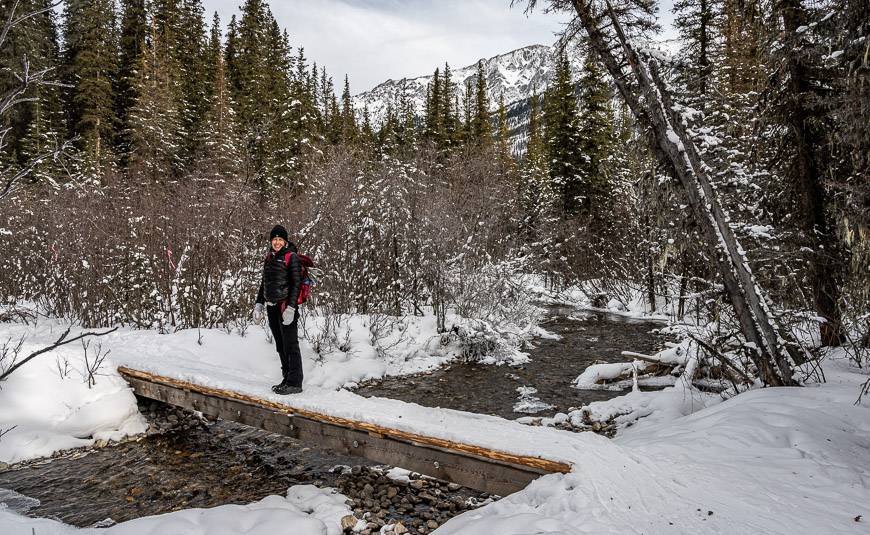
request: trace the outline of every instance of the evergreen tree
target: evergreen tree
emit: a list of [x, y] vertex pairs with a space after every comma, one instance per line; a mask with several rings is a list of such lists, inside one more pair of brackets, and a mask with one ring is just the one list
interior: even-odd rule
[[543, 223], [547, 215], [553, 211], [556, 201], [549, 177], [548, 152], [543, 127], [540, 97], [534, 92], [530, 100], [527, 146], [521, 174], [520, 195], [525, 214], [523, 225], [530, 234]]
[[136, 90], [139, 79], [142, 56], [146, 46], [146, 38], [149, 33], [145, 0], [121, 0], [122, 15], [119, 42], [120, 50], [117, 83], [115, 90], [115, 110], [117, 115], [119, 132], [116, 141], [116, 148], [123, 166], [127, 164], [126, 158], [131, 149], [130, 142], [127, 136], [129, 129], [128, 114], [138, 97]]
[[456, 90], [449, 64], [445, 63], [444, 71], [442, 79], [442, 87], [440, 92], [441, 102], [439, 106], [440, 110], [440, 122], [443, 133], [441, 143], [446, 148], [452, 147], [457, 144], [460, 127], [458, 117], [458, 110], [456, 106]]
[[286, 35], [281, 32], [268, 7], [263, 0], [246, 0], [242, 8], [242, 17], [236, 28], [231, 23], [227, 40], [226, 63], [232, 95], [238, 109], [238, 114], [245, 150], [246, 172], [265, 193], [278, 187], [295, 185], [295, 171], [299, 163], [294, 155], [294, 118], [290, 87], [292, 60]]
[[348, 75], [345, 75], [344, 88], [342, 94], [341, 123], [341, 138], [343, 143], [352, 144], [357, 141], [358, 132], [352, 98], [350, 91]]
[[221, 49], [220, 34], [220, 21], [217, 13], [215, 13], [210, 34], [207, 71], [212, 72], [214, 77], [210, 84], [209, 101], [209, 110], [199, 137], [201, 150], [196, 169], [211, 179], [220, 180], [227, 180], [238, 176], [241, 157], [241, 143], [238, 137], [238, 129], [229, 86], [225, 59]]
[[705, 97], [711, 88], [714, 64], [718, 51], [718, 34], [716, 25], [720, 20], [721, 0], [675, 0], [673, 8], [675, 15], [674, 26], [681, 36], [683, 61], [687, 64], [681, 73], [685, 79], [684, 84], [689, 91], [698, 96], [698, 104], [702, 109], [706, 102]]
[[547, 148], [552, 186], [559, 194], [562, 218], [574, 215], [585, 201], [587, 192], [583, 189], [582, 174], [584, 158], [580, 150], [580, 128], [575, 89], [567, 56], [563, 49], [558, 55], [554, 77], [544, 96], [544, 109], [543, 120], [545, 128]]
[[721, 27], [722, 37], [722, 59], [718, 61], [722, 66], [722, 72], [719, 76], [722, 80], [722, 90], [727, 93], [744, 94], [761, 89], [765, 76], [763, 67], [763, 44], [764, 27], [758, 0], [724, 0], [720, 22], [717, 26]]
[[434, 72], [433, 77], [427, 88], [427, 92], [426, 107], [424, 111], [425, 122], [424, 133], [427, 139], [433, 142], [439, 147], [443, 145], [444, 138], [443, 117], [441, 106], [443, 105], [441, 76], [440, 69], [436, 68]]
[[614, 136], [613, 111], [611, 103], [612, 97], [610, 90], [602, 75], [598, 64], [592, 57], [587, 57], [583, 74], [579, 82], [581, 115], [580, 122], [580, 140], [579, 149], [584, 157], [580, 170], [584, 200], [582, 208], [589, 213], [598, 214], [602, 220], [606, 212], [603, 205], [609, 200], [610, 190], [608, 163], [613, 152]]
[[236, 61], [237, 56], [239, 53], [239, 38], [238, 23], [235, 15], [232, 15], [227, 30], [226, 44], [224, 50], [226, 74], [229, 85], [233, 95], [237, 96], [241, 92], [240, 85], [241, 76]]
[[77, 136], [85, 159], [86, 171], [103, 179], [113, 167], [115, 157], [111, 148], [117, 122], [113, 90], [118, 70], [114, 4], [113, 0], [67, 0], [65, 5], [64, 24], [63, 78], [66, 84], [65, 107], [70, 136]]
[[460, 137], [462, 143], [469, 143], [472, 139], [472, 127], [474, 115], [474, 102], [473, 79], [470, 77], [465, 80], [463, 96], [462, 111], [462, 125]]
[[[56, 79], [59, 60], [57, 28], [49, 0], [21, 0], [16, 4], [7, 1], [0, 4], [0, 17], [6, 22], [13, 15], [12, 8], [16, 6], [15, 17], [38, 13], [21, 21], [9, 31], [0, 54], [3, 68], [0, 72], [0, 94], [4, 94], [20, 85], [19, 78], [22, 74], [26, 60], [31, 76], [44, 71], [48, 81]], [[3, 116], [1, 128], [5, 130], [3, 137], [4, 151], [0, 158], [0, 165], [15, 167], [22, 165], [50, 149], [63, 137], [63, 117], [60, 96], [57, 86], [53, 84], [34, 84], [20, 98], [25, 99]], [[30, 178], [35, 179], [41, 175], [48, 176], [53, 170], [50, 165], [44, 165]]]
[[179, 154], [182, 165], [190, 165], [197, 151], [201, 132], [209, 109], [213, 78], [206, 69], [208, 45], [202, 0], [181, 0], [178, 10], [177, 27], [174, 34], [163, 38], [172, 40], [167, 44], [170, 51], [176, 58], [173, 65], [177, 65], [179, 105], [181, 116], [182, 146]]
[[503, 93], [499, 95], [498, 121], [497, 142], [497, 151], [499, 160], [503, 174], [512, 174], [514, 167], [514, 162], [511, 153], [507, 116]]
[[480, 145], [487, 145], [491, 143], [492, 139], [492, 126], [490, 118], [488, 94], [486, 75], [484, 65], [481, 59], [477, 66], [474, 113], [470, 130], [473, 142]]
[[127, 136], [131, 143], [131, 150], [127, 160], [131, 176], [137, 180], [155, 183], [167, 183], [175, 178], [180, 167], [179, 156], [181, 149], [181, 115], [177, 101], [172, 69], [172, 62], [155, 24], [152, 24], [152, 32], [145, 49], [139, 70], [140, 74], [135, 89], [138, 96], [129, 113]]
[[375, 138], [373, 130], [368, 106], [366, 105], [363, 110], [363, 115], [361, 128], [360, 133], [361, 138], [361, 142], [366, 145], [373, 143]]
[[[295, 62], [295, 73], [292, 77], [288, 136], [291, 144], [290, 151], [291, 157], [300, 165], [305, 156], [313, 152], [316, 142], [322, 138], [322, 124], [319, 111], [317, 107], [316, 84], [316, 78], [309, 75], [307, 63], [303, 48], [299, 47]], [[295, 172], [297, 186], [304, 186], [301, 175]]]
[[418, 135], [416, 123], [416, 111], [410, 98], [408, 89], [405, 80], [403, 80], [395, 107], [396, 111], [396, 119], [395, 132], [397, 149], [409, 154], [416, 149]]

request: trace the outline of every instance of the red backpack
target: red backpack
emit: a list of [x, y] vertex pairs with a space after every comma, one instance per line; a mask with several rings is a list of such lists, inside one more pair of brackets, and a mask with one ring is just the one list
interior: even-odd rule
[[315, 280], [309, 268], [314, 268], [315, 265], [313, 261], [309, 256], [302, 254], [289, 252], [285, 259], [285, 265], [289, 265], [290, 254], [297, 254], [301, 264], [301, 282], [299, 296], [296, 304], [303, 304], [309, 300], [311, 293], [311, 289], [315, 282]]
[[311, 288], [317, 282], [310, 269], [316, 267], [313, 261], [309, 256], [302, 254], [289, 251], [285, 255], [284, 262], [285, 266], [289, 266], [290, 259], [291, 255], [296, 254], [300, 260], [301, 268], [301, 282], [297, 305], [303, 304], [309, 300], [311, 293]]

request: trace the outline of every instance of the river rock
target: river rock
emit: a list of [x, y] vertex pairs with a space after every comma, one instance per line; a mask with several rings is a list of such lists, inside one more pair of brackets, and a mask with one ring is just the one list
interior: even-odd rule
[[408, 530], [401, 521], [394, 523], [393, 529], [393, 533], [400, 535], [407, 533], [408, 533]]
[[437, 503], [435, 502], [439, 501], [432, 495], [426, 492], [422, 492], [419, 494], [419, 498], [428, 502], [431, 504]]
[[394, 486], [391, 486], [387, 488], [386, 494], [387, 498], [391, 499], [396, 496], [397, 496], [398, 492], [398, 488]]
[[438, 528], [439, 526], [438, 522], [434, 520], [431, 519], [427, 521], [427, 527], [433, 530]]
[[357, 522], [357, 518], [352, 515], [347, 515], [341, 518], [341, 526], [342, 530], [349, 530], [356, 526]]

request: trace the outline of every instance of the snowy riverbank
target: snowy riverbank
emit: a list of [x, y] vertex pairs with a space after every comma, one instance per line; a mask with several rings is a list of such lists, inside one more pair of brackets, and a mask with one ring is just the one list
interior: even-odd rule
[[[689, 390], [672, 387], [660, 393], [644, 393], [668, 406], [687, 406], [686, 411], [643, 419], [612, 441], [596, 435], [514, 424], [498, 418], [422, 407], [393, 400], [362, 398], [335, 387], [371, 375], [424, 369], [452, 358], [450, 341], [443, 346], [423, 320], [405, 327], [407, 346], [394, 345], [391, 359], [378, 352], [362, 325], [351, 331], [349, 351], [320, 359], [310, 346], [304, 346], [307, 391], [293, 398], [294, 405], [449, 439], [462, 438], [518, 454], [536, 454], [573, 464], [572, 474], [544, 476], [523, 491], [447, 522], [436, 533], [747, 533], [865, 533], [870, 499], [870, 415], [867, 404], [853, 405], [866, 374], [853, 368], [836, 352], [824, 364], [828, 383], [792, 389], [757, 389], [707, 408], [695, 403]], [[269, 392], [277, 366], [274, 351], [261, 332], [249, 331], [245, 337], [220, 331], [186, 331], [168, 335], [127, 329], [98, 339], [110, 357], [90, 390], [83, 379], [82, 347], [74, 345], [36, 359], [13, 375], [0, 392], [0, 428], [19, 425], [0, 440], [0, 458], [8, 462], [137, 432], [142, 423], [130, 392], [112, 370], [120, 363], [189, 380], [281, 400]], [[190, 510], [124, 523], [107, 530], [80, 530], [48, 520], [33, 520], [0, 509], [0, 534], [103, 533], [126, 535], [201, 533], [273, 533], [277, 526], [293, 525], [299, 535], [331, 533], [344, 513], [342, 496], [293, 486], [289, 498], [274, 496], [250, 506], [223, 506], [206, 511]], [[37, 328], [3, 323], [2, 338], [15, 340], [28, 333], [22, 355], [55, 339], [63, 325], [43, 320]]]

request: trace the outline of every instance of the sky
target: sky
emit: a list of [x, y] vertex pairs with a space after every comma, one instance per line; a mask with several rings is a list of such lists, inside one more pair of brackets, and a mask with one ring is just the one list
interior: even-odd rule
[[[510, 0], [270, 0], [272, 11], [280, 26], [288, 30], [293, 48], [303, 46], [307, 57], [320, 65], [324, 65], [340, 87], [346, 73], [349, 77], [352, 93], [361, 93], [390, 78], [397, 79], [427, 74], [447, 62], [454, 68], [464, 67], [477, 61], [533, 44], [553, 44], [556, 34], [568, 20], [566, 15], [545, 14], [540, 8], [528, 16], [524, 13], [525, 2], [510, 8]], [[208, 21], [215, 10], [225, 26], [243, 0], [204, 0]]]

